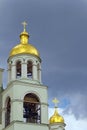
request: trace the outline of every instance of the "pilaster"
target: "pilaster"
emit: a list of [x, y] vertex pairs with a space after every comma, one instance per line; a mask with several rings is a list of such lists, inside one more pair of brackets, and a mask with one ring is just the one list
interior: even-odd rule
[[33, 64], [33, 80], [37, 80], [37, 65], [35, 64]]
[[23, 123], [23, 102], [21, 100], [15, 99], [11, 101], [11, 122], [14, 121], [22, 121]]
[[48, 104], [42, 103], [41, 106], [41, 123], [44, 124], [48, 124]]
[[16, 65], [11, 65], [11, 80], [15, 80], [16, 78]]
[[22, 78], [27, 78], [27, 63], [22, 63]]
[[8, 71], [8, 84], [10, 82], [11, 78], [11, 69], [8, 68], [7, 73]]

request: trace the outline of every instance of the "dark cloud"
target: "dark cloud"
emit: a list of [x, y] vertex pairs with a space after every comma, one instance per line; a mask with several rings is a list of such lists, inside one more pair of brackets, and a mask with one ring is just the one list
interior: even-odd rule
[[[17, 0], [13, 1], [9, 0], [8, 1], [4, 0], [1, 0], [0, 3], [0, 67], [4, 67], [6, 69], [7, 65], [6, 63], [9, 53], [10, 49], [18, 43], [19, 43], [19, 38], [18, 36], [22, 30], [21, 22], [25, 20], [29, 23], [27, 29], [30, 33], [30, 43], [32, 43], [37, 47], [40, 52], [42, 60], [42, 70], [43, 82], [44, 84], [49, 86], [49, 102], [51, 105], [51, 99], [55, 96], [59, 98], [60, 100], [64, 101], [64, 99], [69, 100], [68, 104], [67, 102], [65, 111], [68, 112], [71, 110], [75, 115], [76, 117], [80, 118], [87, 117], [86, 111], [87, 109], [86, 100], [87, 96], [87, 62], [86, 58], [87, 54], [87, 2], [84, 0], [72, 0], [74, 1], [66, 0], [43, 0], [45, 1], [37, 0], [21, 0]], [[4, 76], [4, 81], [6, 80], [6, 76]]]

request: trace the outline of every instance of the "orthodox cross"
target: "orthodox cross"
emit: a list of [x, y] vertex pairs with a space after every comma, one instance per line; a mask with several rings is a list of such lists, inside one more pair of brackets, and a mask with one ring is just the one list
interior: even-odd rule
[[56, 108], [57, 106], [57, 105], [59, 102], [60, 101], [56, 99], [58, 98], [54, 98], [52, 101], [55, 105]]
[[24, 31], [26, 31], [27, 22], [26, 24], [25, 20], [22, 24], [24, 27]]

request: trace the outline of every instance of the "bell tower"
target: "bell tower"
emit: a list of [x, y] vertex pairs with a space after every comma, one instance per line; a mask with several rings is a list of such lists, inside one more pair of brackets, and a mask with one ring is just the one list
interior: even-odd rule
[[49, 129], [48, 124], [48, 103], [47, 86], [45, 86], [42, 84], [41, 77], [41, 60], [39, 52], [33, 45], [29, 43], [29, 35], [27, 31], [26, 32], [26, 27], [27, 23], [25, 22], [23, 22], [23, 32], [21, 32], [20, 37], [20, 43], [15, 46], [10, 52], [8, 60], [8, 82], [7, 87], [2, 94], [2, 128], [5, 130], [29, 130], [27, 129], [34, 130], [47, 130]]

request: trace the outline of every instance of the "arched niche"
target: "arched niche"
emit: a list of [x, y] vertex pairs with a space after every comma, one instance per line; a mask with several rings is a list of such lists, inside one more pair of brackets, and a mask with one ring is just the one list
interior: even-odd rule
[[10, 97], [7, 97], [5, 107], [6, 105], [5, 118], [5, 127], [9, 125], [10, 124], [11, 112], [11, 101]]

